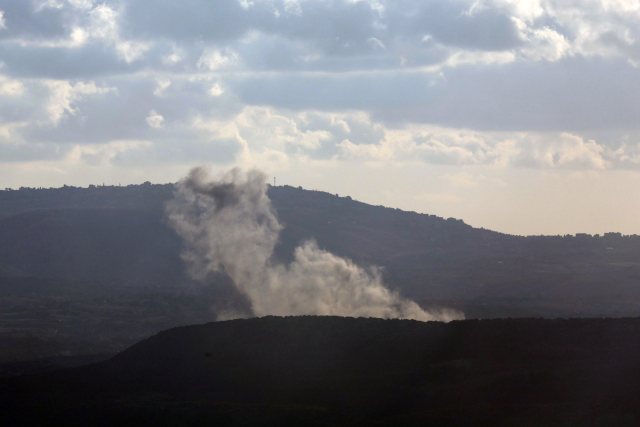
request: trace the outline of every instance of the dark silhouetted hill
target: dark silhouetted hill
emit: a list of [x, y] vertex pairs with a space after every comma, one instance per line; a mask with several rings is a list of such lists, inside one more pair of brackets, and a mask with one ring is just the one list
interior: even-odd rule
[[84, 367], [0, 381], [4, 409], [16, 425], [62, 420], [71, 425], [86, 423], [114, 424], [155, 423], [162, 425], [194, 425], [204, 422], [214, 425], [321, 425], [546, 426], [639, 425], [640, 413], [640, 319], [582, 319], [560, 320], [522, 319], [456, 321], [448, 323], [310, 316], [238, 320], [169, 329], [141, 342], [109, 360]]

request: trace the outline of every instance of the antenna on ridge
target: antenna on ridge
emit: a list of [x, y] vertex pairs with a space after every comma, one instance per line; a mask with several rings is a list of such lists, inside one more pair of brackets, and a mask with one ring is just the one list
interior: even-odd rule
[[274, 177], [274, 188], [276, 185], [276, 177]]

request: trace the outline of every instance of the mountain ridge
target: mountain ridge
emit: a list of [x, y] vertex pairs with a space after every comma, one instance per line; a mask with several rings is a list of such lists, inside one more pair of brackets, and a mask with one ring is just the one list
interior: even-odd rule
[[[456, 306], [474, 317], [527, 316], [619, 316], [640, 314], [640, 295], [635, 284], [640, 272], [640, 237], [611, 234], [604, 236], [514, 236], [472, 227], [457, 220], [375, 206], [323, 192], [285, 186], [269, 186], [268, 193], [280, 221], [284, 225], [275, 253], [282, 262], [290, 261], [294, 250], [303, 240], [316, 240], [320, 247], [363, 266], [380, 266], [387, 286], [427, 306]], [[188, 280], [180, 263], [181, 242], [163, 221], [165, 201], [173, 197], [174, 184], [147, 184], [142, 185], [46, 189], [29, 189], [0, 191], [0, 274], [11, 275], [59, 276], [70, 269], [63, 264], [38, 272], [34, 262], [44, 252], [58, 256], [77, 244], [66, 238], [46, 240], [35, 246], [24, 240], [5, 237], [16, 231], [12, 222], [18, 218], [45, 216], [50, 219], [25, 221], [24, 230], [43, 226], [57, 232], [64, 228], [64, 212], [78, 216], [77, 208], [92, 216], [86, 235], [102, 236], [98, 246], [114, 248], [124, 256], [124, 261], [114, 264], [106, 254], [97, 258], [105, 260], [94, 271], [104, 273], [70, 278], [126, 282], [140, 281], [146, 270], [150, 279], [181, 284]], [[148, 218], [143, 226], [154, 232], [137, 239], [134, 218]], [[163, 236], [164, 254], [155, 262], [147, 255], [154, 252], [159, 236]], [[120, 224], [121, 232], [105, 233], [103, 221]], [[21, 261], [15, 262], [16, 251], [23, 253]], [[123, 271], [120, 277], [108, 272]], [[165, 273], [172, 264], [172, 272]]]

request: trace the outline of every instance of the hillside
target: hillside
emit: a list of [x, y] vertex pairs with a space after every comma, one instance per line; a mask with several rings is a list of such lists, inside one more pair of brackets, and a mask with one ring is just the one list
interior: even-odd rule
[[156, 214], [132, 210], [88, 209], [60, 209], [56, 210], [38, 210], [19, 214], [0, 220], [0, 271], [8, 275], [14, 275], [95, 280], [124, 283], [128, 282], [169, 284], [182, 281], [185, 275], [183, 264], [179, 256], [180, 238], [162, 223], [162, 217]]
[[214, 425], [372, 425], [548, 425], [634, 425], [640, 418], [638, 354], [640, 319], [506, 320], [470, 320], [445, 323], [396, 320], [305, 316], [280, 318], [276, 317], [220, 322], [170, 329], [141, 342], [111, 359], [84, 367], [0, 381], [5, 409], [15, 423], [23, 425], [50, 417], [72, 423], [149, 423], [194, 425], [206, 421]]
[[[384, 266], [385, 283], [426, 306], [455, 306], [466, 312], [468, 317], [507, 317], [532, 316], [555, 317], [640, 315], [640, 289], [636, 286], [640, 273], [640, 237], [611, 234], [604, 236], [513, 236], [471, 227], [458, 220], [370, 205], [328, 193], [284, 186], [270, 187], [268, 193], [284, 227], [276, 254], [285, 261], [291, 258], [292, 250], [304, 239], [312, 238], [329, 251], [354, 260], [358, 264]], [[173, 284], [179, 286], [187, 282], [179, 256], [181, 242], [162, 220], [164, 203], [173, 196], [173, 184], [157, 185], [146, 183], [142, 185], [47, 189], [26, 189], [0, 192], [0, 274], [7, 276], [32, 275], [124, 283]]]
[[[187, 276], [180, 255], [183, 243], [164, 219], [164, 205], [173, 195], [174, 185], [142, 185], [0, 191], [0, 363], [37, 359], [115, 353], [161, 330], [176, 326], [214, 321], [218, 314], [248, 308], [248, 303], [224, 274], [211, 275], [205, 283], [194, 282]], [[512, 236], [472, 227], [459, 220], [365, 204], [345, 197], [287, 186], [268, 187], [268, 194], [284, 227], [275, 254], [282, 262], [290, 261], [293, 248], [305, 239], [314, 238], [321, 247], [365, 266], [380, 265], [386, 285], [427, 308], [449, 307], [463, 311], [467, 318], [532, 317], [605, 317], [640, 316], [640, 239], [636, 236]]]

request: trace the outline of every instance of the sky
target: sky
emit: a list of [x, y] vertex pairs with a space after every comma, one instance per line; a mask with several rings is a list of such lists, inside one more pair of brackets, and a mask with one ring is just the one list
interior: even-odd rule
[[119, 0], [0, 0], [0, 188], [176, 182], [193, 166], [207, 163], [214, 171], [258, 167], [277, 179], [276, 183], [326, 191], [376, 205], [463, 219], [468, 224], [511, 234], [640, 233], [640, 2], [623, 0], [486, 0]]

